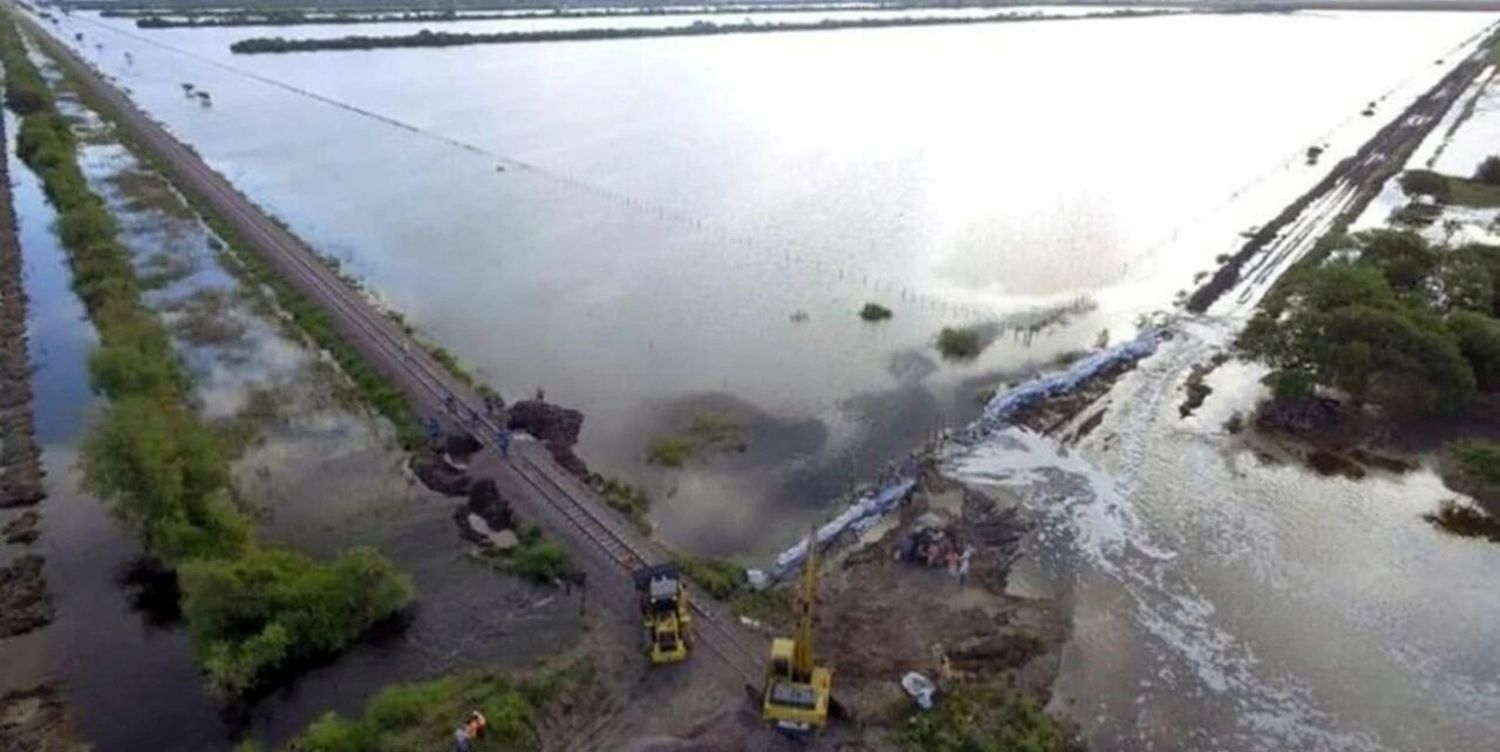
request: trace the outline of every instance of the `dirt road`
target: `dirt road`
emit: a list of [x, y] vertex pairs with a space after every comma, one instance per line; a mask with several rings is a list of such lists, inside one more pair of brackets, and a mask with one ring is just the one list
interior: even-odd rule
[[[416, 341], [331, 270], [301, 241], [276, 222], [69, 50], [28, 18], [20, 16], [27, 35], [71, 74], [99, 112], [117, 124], [171, 179], [175, 186], [233, 229], [246, 247], [239, 250], [257, 254], [293, 287], [321, 307], [345, 341], [404, 392], [418, 413], [469, 429], [485, 445], [470, 468], [475, 478], [490, 477], [519, 513], [564, 543], [587, 578], [590, 600], [622, 616], [617, 621], [635, 637], [635, 599], [628, 572], [633, 565], [664, 560], [668, 552], [639, 534], [587, 487], [565, 471], [538, 442], [519, 440], [512, 444], [507, 458], [494, 445], [500, 427], [486, 415], [480, 395], [447, 372]], [[702, 596], [697, 599], [699, 665], [714, 665], [726, 691], [740, 698], [742, 683], [760, 680], [767, 643]]]

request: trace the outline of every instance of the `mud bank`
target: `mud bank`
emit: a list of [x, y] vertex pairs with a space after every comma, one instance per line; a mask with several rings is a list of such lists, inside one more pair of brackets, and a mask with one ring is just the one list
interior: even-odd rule
[[[45, 495], [40, 455], [35, 438], [27, 328], [27, 297], [22, 278], [22, 262], [14, 209], [10, 192], [9, 166], [0, 159], [0, 508], [28, 506], [38, 503]], [[0, 142], [6, 137], [0, 125]]]
[[66, 750], [90, 750], [89, 746], [80, 743], [72, 731], [72, 725], [63, 690], [54, 683], [35, 688], [7, 693], [0, 697], [0, 749], [4, 752], [62, 752]]
[[54, 616], [53, 606], [42, 571], [43, 560], [40, 556], [27, 554], [0, 568], [0, 639], [24, 634], [49, 624]]

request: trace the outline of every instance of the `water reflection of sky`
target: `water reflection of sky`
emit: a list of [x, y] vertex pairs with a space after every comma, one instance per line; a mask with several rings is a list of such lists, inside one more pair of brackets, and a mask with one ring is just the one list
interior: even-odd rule
[[[1138, 312], [1166, 304], [1249, 226], [1263, 221], [1384, 121], [1357, 113], [1403, 82], [1380, 107], [1390, 113], [1444, 70], [1432, 63], [1491, 18], [1481, 14], [1415, 16], [1371, 13], [1091, 21], [300, 55], [231, 56], [226, 47], [243, 29], [137, 31], [123, 21], [64, 20], [67, 30], [146, 107], [264, 205], [371, 281], [376, 291], [512, 397], [544, 385], [550, 398], [585, 410], [584, 455], [604, 470], [649, 480], [660, 497], [690, 485], [706, 496], [672, 494], [658, 514], [669, 540], [702, 540], [685, 521], [762, 503], [796, 529], [825, 502], [799, 495], [879, 465], [928, 429], [925, 416], [952, 423], [975, 409], [969, 381], [1093, 343], [1102, 328], [1123, 337]], [[646, 435], [670, 406], [706, 393], [726, 393], [782, 420], [819, 420], [830, 438], [815, 455], [749, 477], [711, 471], [659, 478], [641, 465]], [[1028, 345], [1006, 337], [971, 364], [942, 364], [914, 384], [891, 374], [893, 355], [923, 351], [940, 327], [1079, 297], [1095, 297], [1101, 308]], [[475, 146], [472, 152], [232, 73], [203, 60], [234, 66]], [[720, 551], [766, 550], [777, 543], [747, 524], [713, 542]], [[895, 308], [895, 320], [869, 327], [852, 314], [871, 298]], [[182, 96], [185, 80], [214, 93], [211, 109]], [[1321, 168], [1303, 164], [1308, 144], [1329, 142]], [[893, 426], [861, 405], [922, 417]], [[809, 464], [820, 482], [790, 483]]]

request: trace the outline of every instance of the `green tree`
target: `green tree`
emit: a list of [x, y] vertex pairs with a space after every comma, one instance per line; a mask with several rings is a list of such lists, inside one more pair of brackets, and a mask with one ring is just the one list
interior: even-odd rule
[[1488, 156], [1481, 163], [1476, 171], [1474, 179], [1479, 182], [1485, 183], [1491, 185], [1500, 185], [1500, 156]]
[[194, 559], [180, 566], [183, 612], [213, 690], [229, 697], [250, 690], [269, 673], [286, 669], [289, 661], [330, 654], [348, 646], [371, 626], [408, 605], [414, 588], [386, 557], [370, 548], [354, 548], [329, 563], [321, 564], [298, 552], [274, 547], [253, 547], [237, 558]]
[[1446, 321], [1447, 327], [1455, 338], [1460, 351], [1473, 370], [1478, 388], [1488, 390], [1500, 389], [1500, 322], [1490, 317], [1468, 311], [1462, 311], [1452, 314]]
[[86, 437], [80, 455], [86, 487], [107, 502], [113, 515], [142, 538], [148, 550], [170, 562], [193, 556], [223, 556], [242, 550], [250, 538], [248, 526], [232, 505], [227, 496], [228, 467], [215, 435], [181, 407], [142, 396], [128, 396], [109, 406]]
[[1401, 293], [1417, 291], [1437, 266], [1439, 256], [1419, 234], [1404, 230], [1377, 230], [1359, 234], [1356, 238], [1360, 247], [1360, 261], [1373, 265], [1382, 272], [1391, 288]]
[[1403, 173], [1400, 179], [1401, 186], [1405, 193], [1410, 196], [1422, 195], [1429, 196], [1440, 202], [1444, 202], [1448, 200], [1450, 193], [1450, 185], [1447, 177], [1432, 171], [1424, 170], [1412, 170]]

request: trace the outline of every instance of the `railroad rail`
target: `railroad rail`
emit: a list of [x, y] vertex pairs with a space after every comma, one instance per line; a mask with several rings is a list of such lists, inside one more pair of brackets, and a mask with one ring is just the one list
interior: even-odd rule
[[[416, 341], [344, 281], [287, 230], [270, 218], [183, 144], [176, 140], [66, 47], [27, 17], [20, 16], [32, 37], [59, 63], [72, 71], [77, 82], [114, 111], [112, 120], [132, 133], [159, 161], [179, 189], [194, 194], [245, 237], [246, 252], [259, 253], [286, 281], [325, 309], [346, 339], [428, 414], [447, 413], [451, 420], [471, 430], [487, 452], [530, 488], [535, 497], [567, 522], [625, 575], [635, 566], [667, 558], [659, 546], [632, 538], [599, 497], [547, 458], [539, 465], [519, 445], [502, 452], [499, 445], [502, 427], [476, 406], [484, 403], [474, 390], [456, 380]], [[747, 682], [755, 685], [763, 676], [764, 644], [698, 598], [693, 598], [697, 644], [704, 645]], [[557, 474], [565, 475], [577, 488], [569, 489]]]

